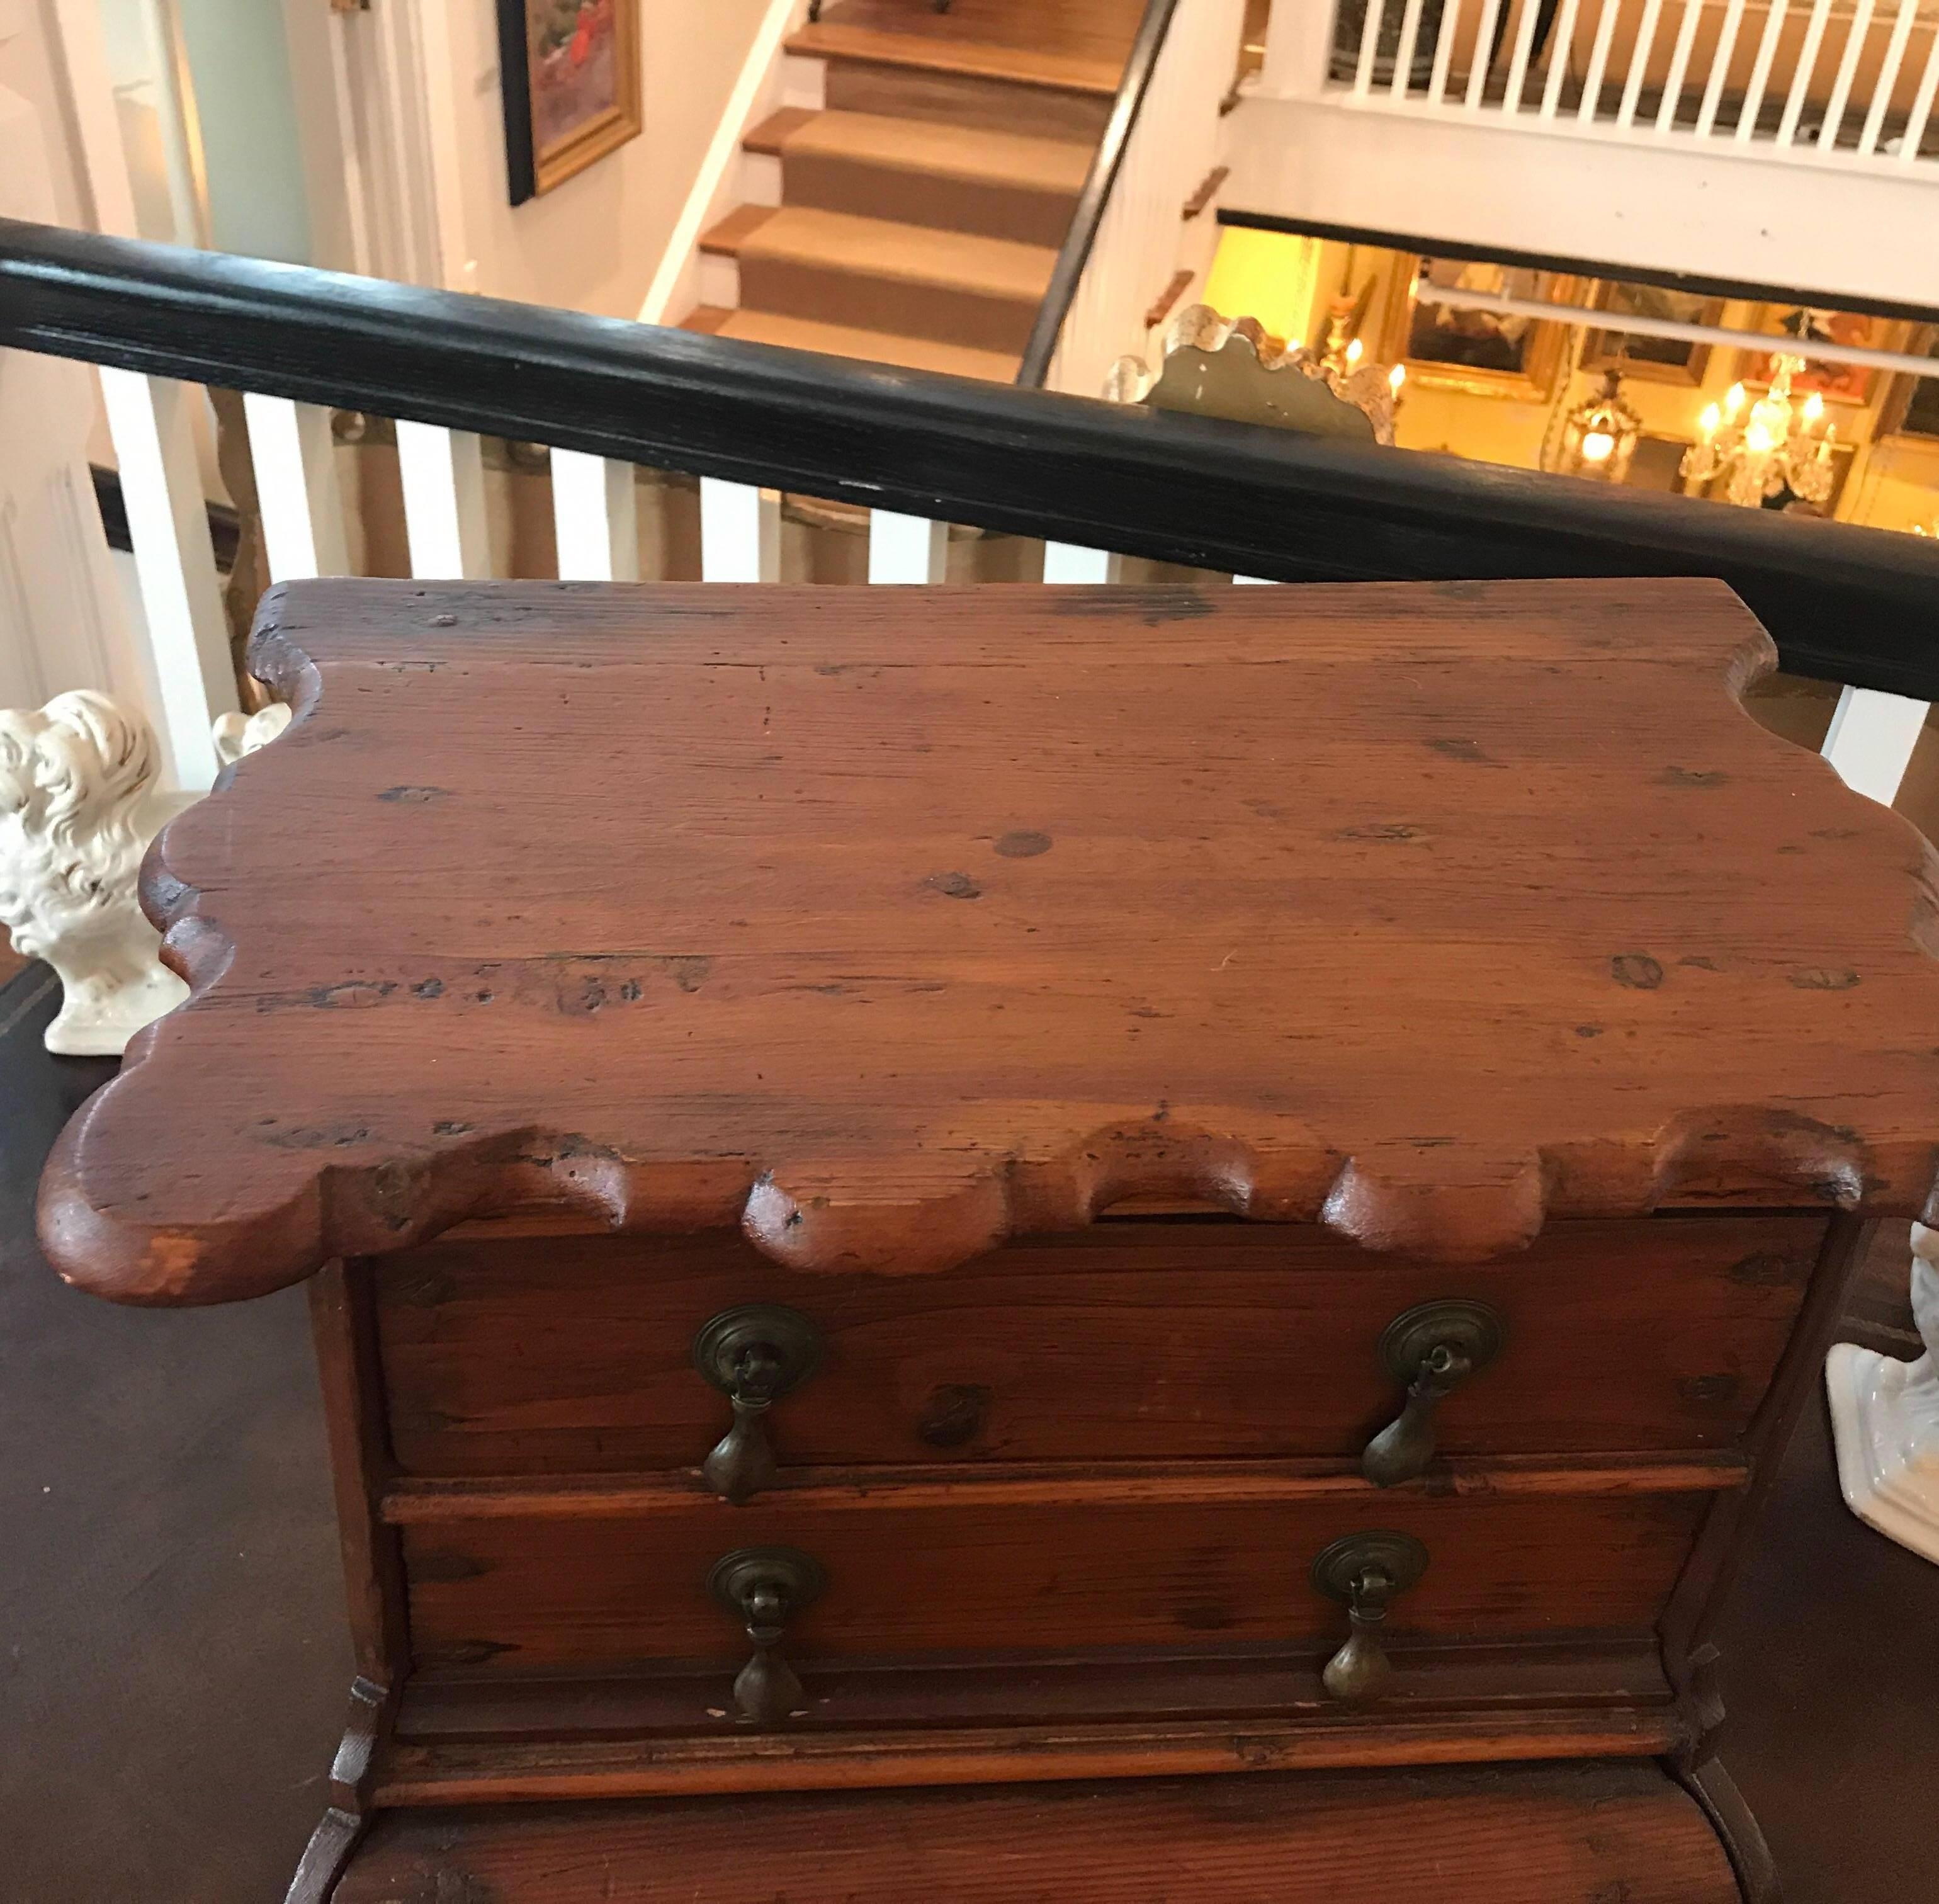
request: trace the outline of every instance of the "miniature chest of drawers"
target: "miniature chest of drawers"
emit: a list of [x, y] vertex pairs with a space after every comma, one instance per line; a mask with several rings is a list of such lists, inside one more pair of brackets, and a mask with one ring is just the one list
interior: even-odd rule
[[193, 993], [68, 1128], [43, 1186], [43, 1236], [70, 1281], [135, 1303], [224, 1302], [311, 1278], [361, 1671], [327, 1812], [290, 1893], [303, 1904], [736, 1904], [1434, 1896], [1441, 1904], [1713, 1904], [1775, 1894], [1755, 1829], [1718, 1766], [1713, 1617], [1785, 1431], [1810, 1389], [1866, 1218], [1924, 1209], [1939, 1138], [1939, 980], [1925, 843], [1741, 708], [1770, 644], [1720, 586], [1559, 582], [1450, 587], [878, 589], [302, 583], [266, 601], [251, 663], [298, 717], [157, 843], [144, 894]]

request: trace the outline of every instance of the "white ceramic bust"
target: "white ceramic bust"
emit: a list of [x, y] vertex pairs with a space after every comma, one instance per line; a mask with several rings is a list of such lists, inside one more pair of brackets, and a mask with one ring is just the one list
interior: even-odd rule
[[45, 1035], [48, 1049], [66, 1055], [119, 1055], [131, 1034], [187, 997], [187, 986], [157, 962], [158, 937], [136, 904], [135, 882], [143, 853], [162, 817], [154, 800], [157, 750], [148, 724], [100, 693], [84, 690], [61, 694], [40, 710], [0, 710], [0, 919], [11, 928], [15, 950], [51, 964], [63, 983], [64, 1004]]
[[1849, 1506], [1866, 1522], [1927, 1558], [1939, 1563], [1939, 1229], [1912, 1226], [1912, 1299], [1915, 1321], [1926, 1352], [1908, 1363], [1851, 1344], [1837, 1344], [1830, 1351], [1826, 1370], [1842, 1490]]

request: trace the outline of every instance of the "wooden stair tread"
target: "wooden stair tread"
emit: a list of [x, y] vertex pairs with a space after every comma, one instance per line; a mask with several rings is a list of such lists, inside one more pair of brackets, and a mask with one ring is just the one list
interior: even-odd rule
[[826, 19], [804, 26], [787, 41], [789, 52], [808, 56], [852, 61], [1106, 96], [1115, 94], [1122, 78], [1123, 59], [1095, 53], [929, 35], [906, 29], [890, 31]]
[[852, 274], [1033, 303], [1042, 301], [1058, 254], [1053, 248], [805, 207], [757, 208], [743, 206], [715, 227], [702, 240], [702, 249], [747, 260], [776, 259]]
[[874, 114], [834, 110], [808, 114], [789, 108], [765, 122], [744, 142], [749, 150], [780, 154], [839, 157], [880, 166], [1024, 189], [1075, 194], [1082, 190], [1092, 154], [1088, 143]]
[[997, 382], [1013, 382], [1020, 361], [1013, 355], [758, 311], [702, 306], [689, 315], [680, 327], [793, 349]]
[[918, 1790], [732, 1795], [677, 1800], [400, 1810], [382, 1814], [331, 1895], [333, 1904], [395, 1904], [399, 1899], [489, 1898], [497, 1904], [880, 1904], [932, 1898], [962, 1904], [1118, 1904], [1131, 1895], [1153, 1904], [1270, 1895], [1274, 1904], [1328, 1904], [1339, 1896], [1435, 1898], [1438, 1904], [1557, 1904], [1560, 1899], [1622, 1899], [1625, 1904], [1737, 1904], [1740, 1894], [1722, 1846], [1696, 1803], [1648, 1761], [1383, 1774], [1253, 1775]]

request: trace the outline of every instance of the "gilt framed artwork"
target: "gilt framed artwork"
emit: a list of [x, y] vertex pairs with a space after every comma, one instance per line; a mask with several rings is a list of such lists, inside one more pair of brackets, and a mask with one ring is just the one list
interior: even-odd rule
[[556, 187], [639, 134], [641, 129], [640, 0], [498, 0], [510, 202], [517, 205]]
[[[1928, 444], [1939, 440], [1939, 374], [1922, 376], [1903, 373], [1895, 377], [1883, 408], [1879, 430], [1880, 436], [1917, 438]], [[1907, 346], [1910, 354], [1939, 360], [1939, 326], [1925, 326], [1916, 332]]]
[[1710, 346], [1692, 340], [1651, 335], [1621, 328], [1622, 318], [1640, 318], [1714, 327], [1721, 323], [1724, 300], [1694, 293], [1626, 282], [1609, 282], [1600, 288], [1596, 304], [1609, 315], [1610, 327], [1589, 330], [1584, 340], [1581, 367], [1594, 371], [1615, 370], [1627, 376], [1695, 387], [1703, 385], [1709, 364]]
[[[1417, 297], [1408, 318], [1404, 358], [1411, 383], [1524, 401], [1545, 401], [1551, 393], [1568, 343], [1566, 324], [1478, 304], [1432, 302]], [[1416, 286], [1432, 285], [1444, 291], [1554, 303], [1574, 303], [1580, 292], [1576, 281], [1553, 272], [1437, 257], [1420, 259]]]
[[[1749, 327], [1762, 333], [1871, 349], [1903, 350], [1910, 327], [1903, 321], [1866, 314], [1785, 304], [1758, 306]], [[1870, 404], [1877, 391], [1880, 373], [1868, 366], [1813, 357], [1793, 380], [1792, 390], [1800, 396], [1820, 394], [1828, 403], [1859, 407]], [[1739, 375], [1744, 382], [1758, 390], [1768, 386], [1771, 374], [1771, 357], [1748, 351], [1740, 356]]]

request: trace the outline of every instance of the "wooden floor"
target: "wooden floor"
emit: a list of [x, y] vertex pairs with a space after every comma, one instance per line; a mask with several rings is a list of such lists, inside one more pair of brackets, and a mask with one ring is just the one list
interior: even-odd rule
[[[66, 1290], [41, 1261], [32, 1239], [32, 1193], [45, 1151], [65, 1117], [113, 1071], [108, 1062], [50, 1059], [38, 1041], [56, 1001], [49, 975], [35, 966], [0, 989], [0, 1904], [275, 1904], [319, 1811], [351, 1674], [321, 1428], [301, 1290], [239, 1306], [184, 1311], [120, 1310]], [[1933, 1823], [1939, 1804], [1939, 1570], [1864, 1528], [1838, 1500], [1822, 1406], [1807, 1411], [1721, 1640], [1732, 1721], [1726, 1759], [1766, 1826], [1791, 1904], [1922, 1903], [1934, 1895]], [[1852, 1336], [1904, 1354], [1910, 1342], [1904, 1226], [1881, 1237], [1852, 1308]]]

